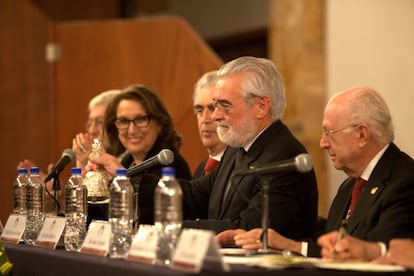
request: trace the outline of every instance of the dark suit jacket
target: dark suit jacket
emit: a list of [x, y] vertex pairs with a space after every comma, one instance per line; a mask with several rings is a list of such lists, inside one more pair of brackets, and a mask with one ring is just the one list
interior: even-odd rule
[[[134, 189], [138, 187], [139, 224], [154, 224], [154, 191], [161, 176], [161, 171], [163, 166], [159, 166], [150, 168], [146, 173], [151, 174], [154, 178], [150, 181], [146, 181], [142, 179], [142, 175], [138, 175], [131, 177], [131, 183], [134, 187]], [[168, 149], [172, 150], [174, 154], [174, 162], [168, 166], [175, 168], [175, 174], [177, 178], [191, 180], [191, 172], [186, 161], [175, 148], [169, 147]], [[168, 147], [162, 147], [156, 143], [146, 156], [145, 160], [158, 154], [163, 149]], [[121, 164], [128, 169], [132, 164], [133, 160], [132, 155], [128, 154], [122, 159]]]
[[[353, 236], [362, 239], [370, 241], [381, 241], [387, 244], [391, 238], [404, 237], [414, 238], [414, 160], [399, 149], [393, 142], [386, 150], [374, 169], [366, 185], [361, 193], [360, 197], [354, 210], [348, 221], [347, 232]], [[339, 188], [336, 196], [331, 205], [326, 224], [325, 232], [329, 232], [339, 228], [341, 221], [345, 217], [349, 207], [352, 190], [355, 182], [355, 178], [347, 178]], [[320, 248], [314, 243], [310, 243], [308, 252], [313, 256], [320, 256]]]
[[[309, 237], [313, 235], [317, 217], [317, 206], [318, 200], [316, 179], [313, 169], [311, 172], [302, 174], [295, 171], [286, 171], [260, 176], [252, 175], [233, 178], [233, 184], [222, 207], [222, 203], [225, 187], [230, 179], [233, 172], [237, 149], [228, 147], [225, 152], [217, 169], [207, 175], [192, 181], [189, 186], [183, 183], [184, 200], [185, 208], [190, 209], [192, 218], [203, 218], [207, 216], [207, 220], [184, 221], [184, 227], [211, 229], [217, 233], [227, 229], [243, 228], [247, 230], [254, 228], [261, 227], [262, 204], [263, 200], [262, 193], [262, 181], [266, 181], [270, 184], [269, 194], [270, 202], [269, 207], [270, 227], [291, 238]], [[236, 168], [245, 170], [251, 165], [262, 165], [292, 158], [301, 153], [305, 153], [306, 149], [280, 120], [270, 125], [254, 142], [247, 153], [247, 160], [243, 168]]]
[[206, 163], [208, 159], [209, 158], [207, 158], [203, 160], [197, 167], [194, 173], [193, 178], [194, 179], [201, 177], [204, 175], [204, 168]]

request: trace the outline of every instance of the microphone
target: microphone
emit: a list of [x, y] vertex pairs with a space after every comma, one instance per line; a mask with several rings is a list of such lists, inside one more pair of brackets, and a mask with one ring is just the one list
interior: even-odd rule
[[157, 155], [150, 158], [137, 165], [132, 167], [127, 170], [127, 176], [132, 176], [141, 173], [150, 168], [153, 167], [160, 165], [167, 165], [171, 164], [174, 160], [174, 154], [171, 150], [167, 149], [162, 149]]
[[47, 182], [58, 175], [64, 168], [66, 166], [70, 163], [75, 161], [76, 160], [75, 153], [72, 149], [65, 149], [62, 154], [62, 156], [58, 162], [54, 165], [50, 172], [46, 177], [44, 181], [45, 183]]
[[282, 171], [286, 171], [295, 170], [302, 173], [309, 172], [313, 167], [312, 159], [309, 154], [302, 153], [298, 155], [294, 158], [272, 163], [267, 164], [263, 166], [250, 166], [248, 170], [240, 171], [235, 172], [234, 176], [241, 176], [253, 174], [266, 174], [278, 172]]

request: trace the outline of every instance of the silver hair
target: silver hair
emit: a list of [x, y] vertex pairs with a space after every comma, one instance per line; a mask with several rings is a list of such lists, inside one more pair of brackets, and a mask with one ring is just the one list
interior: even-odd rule
[[383, 97], [374, 89], [367, 87], [357, 87], [349, 89], [352, 91], [346, 90], [341, 93], [352, 92], [347, 110], [348, 117], [351, 124], [366, 123], [372, 131], [375, 140], [382, 144], [387, 144], [393, 142], [394, 138], [394, 127], [390, 111]]
[[246, 77], [241, 85], [241, 96], [243, 97], [247, 104], [251, 104], [254, 97], [262, 97], [267, 96], [271, 99], [272, 105], [270, 110], [272, 118], [274, 121], [282, 118], [286, 108], [286, 99], [284, 82], [274, 63], [268, 59], [248, 56], [244, 56], [231, 61], [223, 65], [218, 72], [218, 78], [221, 78], [225, 76], [238, 73], [242, 73]]
[[122, 91], [120, 90], [115, 89], [111, 90], [105, 91], [97, 95], [90, 100], [88, 106], [89, 112], [94, 106], [102, 104], [107, 104], [117, 95]]
[[214, 86], [216, 82], [217, 78], [217, 70], [213, 71], [211, 71], [203, 74], [197, 82], [194, 87], [193, 100], [193, 102], [199, 92], [201, 90], [207, 87]]

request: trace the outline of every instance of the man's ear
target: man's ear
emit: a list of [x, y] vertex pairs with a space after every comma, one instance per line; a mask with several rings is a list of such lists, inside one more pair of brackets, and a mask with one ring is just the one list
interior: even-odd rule
[[359, 135], [358, 139], [360, 146], [364, 146], [368, 141], [368, 137], [372, 134], [370, 128], [365, 124], [360, 124], [357, 128], [358, 135]]
[[257, 97], [256, 100], [255, 107], [256, 115], [258, 119], [261, 119], [268, 115], [270, 112], [271, 105], [271, 101], [270, 97], [266, 96], [262, 96], [264, 97]]

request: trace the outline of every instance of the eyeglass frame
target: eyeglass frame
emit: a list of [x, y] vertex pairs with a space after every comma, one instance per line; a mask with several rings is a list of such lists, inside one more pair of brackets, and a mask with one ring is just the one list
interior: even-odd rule
[[234, 104], [227, 100], [215, 100], [210, 104], [214, 106], [214, 110], [217, 109], [224, 113], [224, 114], [228, 114], [232, 108], [233, 108], [242, 103], [249, 104], [249, 101], [254, 98], [264, 98], [251, 92], [248, 92], [246, 96], [243, 99], [243, 100], [236, 104]]
[[86, 123], [85, 122], [85, 127], [87, 131], [92, 125], [95, 125], [95, 127], [100, 128], [104, 125], [104, 119], [102, 118], [98, 118], [94, 119], [88, 119]]
[[[132, 121], [134, 125], [134, 126], [138, 128], [140, 128], [147, 127], [149, 124], [152, 118], [152, 116], [147, 114], [148, 115], [142, 115], [138, 116], [133, 119], [129, 119], [124, 117], [116, 118], [114, 119], [114, 123], [115, 127], [119, 130], [124, 130], [128, 129]], [[125, 125], [123, 127], [118, 125], [121, 123], [125, 123]], [[120, 121], [123, 120], [123, 122]], [[127, 121], [127, 125], [126, 123]]]
[[348, 125], [341, 128], [330, 130], [324, 129], [323, 127], [322, 132], [322, 134], [326, 137], [330, 139], [331, 139], [332, 135], [333, 135], [339, 132], [352, 128], [356, 128], [360, 126], [362, 124], [350, 124], [352, 125]]

